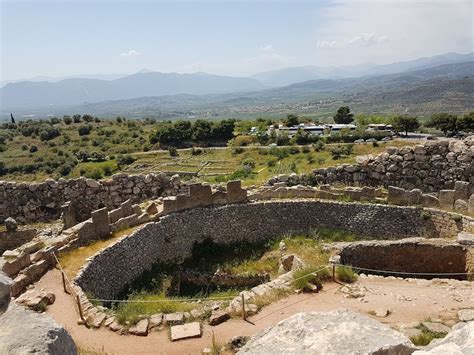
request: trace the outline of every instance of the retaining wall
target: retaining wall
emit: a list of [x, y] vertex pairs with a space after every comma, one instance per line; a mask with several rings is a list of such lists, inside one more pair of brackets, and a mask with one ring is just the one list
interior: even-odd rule
[[[123, 288], [158, 261], [165, 263], [180, 263], [191, 256], [193, 243], [209, 239], [222, 244], [244, 241], [251, 242], [260, 242], [288, 233], [307, 233], [313, 229], [324, 227], [341, 228], [362, 236], [375, 239], [397, 239], [413, 237], [436, 237], [448, 232], [438, 225], [438, 220], [445, 224], [443, 219], [423, 217], [423, 209], [415, 207], [405, 207], [370, 204], [304, 200], [282, 200], [229, 205], [218, 207], [196, 208], [164, 216], [158, 222], [150, 223], [97, 254], [86, 264], [76, 278], [77, 284], [97, 297], [108, 299], [116, 297]], [[453, 237], [464, 228], [474, 228], [474, 220], [467, 217], [461, 217], [460, 221], [451, 225], [457, 229]], [[449, 213], [440, 212], [451, 218]]]

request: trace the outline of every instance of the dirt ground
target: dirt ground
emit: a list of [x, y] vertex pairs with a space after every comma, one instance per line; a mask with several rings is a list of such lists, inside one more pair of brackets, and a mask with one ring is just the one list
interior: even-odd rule
[[249, 322], [238, 319], [232, 319], [216, 327], [204, 325], [202, 338], [171, 342], [168, 338], [168, 331], [151, 332], [147, 337], [129, 336], [122, 336], [105, 329], [93, 330], [77, 324], [78, 316], [72, 296], [65, 294], [62, 289], [61, 276], [59, 270], [51, 270], [34, 287], [53, 292], [56, 296], [56, 302], [48, 308], [47, 312], [68, 330], [79, 348], [85, 353], [128, 354], [200, 354], [202, 349], [210, 346], [212, 331], [218, 344], [224, 344], [235, 335], [252, 335], [298, 312], [329, 311], [341, 308], [347, 308], [369, 315], [379, 309], [385, 309], [391, 312], [389, 316], [384, 318], [376, 318], [382, 322], [394, 326], [422, 321], [428, 318], [441, 320], [450, 325], [455, 324], [457, 310], [463, 308], [474, 308], [474, 283], [454, 281], [429, 282], [424, 280], [410, 281], [391, 278], [383, 278], [361, 277], [356, 284], [365, 288], [363, 297], [351, 298], [339, 290], [341, 286], [335, 283], [326, 283], [322, 292], [315, 294], [295, 294], [266, 307], [258, 314], [249, 318]]

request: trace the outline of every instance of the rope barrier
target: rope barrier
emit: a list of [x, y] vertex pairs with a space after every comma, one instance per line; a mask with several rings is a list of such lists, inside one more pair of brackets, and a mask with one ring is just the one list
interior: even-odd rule
[[75, 291], [69, 278], [64, 270], [55, 253], [53, 252], [52, 254], [54, 257], [56, 261], [58, 266], [59, 266], [60, 270], [64, 276], [72, 292], [76, 295], [77, 295]]
[[408, 272], [397, 271], [385, 270], [381, 270], [366, 268], [357, 267], [336, 263], [333, 265], [338, 266], [345, 267], [349, 267], [356, 270], [365, 271], [375, 272], [379, 273], [392, 274], [414, 275], [435, 276], [450, 276], [469, 275], [473, 275], [474, 273], [474, 272], [456, 273], [430, 273]]
[[123, 300], [101, 299], [96, 299], [92, 298], [88, 300], [90, 301], [98, 302], [123, 303], [152, 303], [175, 302], [186, 302], [199, 301], [226, 300], [234, 298], [238, 296], [230, 296], [226, 297], [200, 298], [178, 299], [168, 299], [146, 300]]
[[315, 275], [316, 277], [318, 273], [325, 269], [331, 268], [329, 266], [325, 266], [320, 269], [307, 274], [302, 276], [292, 280], [295, 281], [296, 281], [304, 278], [310, 275]]

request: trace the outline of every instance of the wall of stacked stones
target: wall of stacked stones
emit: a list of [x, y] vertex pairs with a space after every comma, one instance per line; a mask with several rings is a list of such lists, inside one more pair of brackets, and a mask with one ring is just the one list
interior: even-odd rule
[[193, 243], [210, 239], [217, 243], [250, 242], [260, 242], [288, 233], [305, 233], [323, 226], [344, 229], [362, 236], [374, 239], [396, 239], [421, 236], [438, 237], [437, 230], [434, 224], [437, 220], [423, 218], [421, 208], [413, 207], [385, 206], [386, 205], [305, 200], [292, 201], [283, 199], [282, 201], [265, 201], [243, 204], [224, 205], [220, 207], [196, 208], [164, 216], [158, 222], [150, 223], [94, 256], [85, 266], [76, 279], [79, 286], [100, 298], [110, 299], [116, 297], [125, 286], [139, 276], [153, 264], [158, 261], [166, 263], [180, 263], [191, 256]]
[[56, 218], [60, 216], [62, 204], [72, 200], [79, 221], [89, 218], [92, 211], [103, 207], [111, 209], [119, 207], [121, 203], [129, 199], [134, 203], [138, 203], [150, 198], [156, 198], [176, 193], [179, 188], [179, 177], [170, 178], [163, 173], [152, 174], [131, 176], [124, 174], [116, 174], [109, 180], [96, 181], [92, 179], [81, 178], [68, 180], [62, 178], [57, 181], [50, 179], [42, 183], [35, 184], [0, 181], [0, 224], [8, 217], [12, 217], [21, 222], [31, 222]]
[[353, 165], [345, 164], [335, 167], [314, 170], [311, 174], [293, 175], [281, 175], [270, 179], [268, 183], [272, 185], [277, 182], [286, 182], [290, 185], [305, 184], [312, 185], [330, 183], [338, 183], [377, 186], [395, 186], [407, 189], [418, 188], [426, 192], [438, 191], [444, 189], [453, 189], [455, 181], [464, 181], [474, 183], [474, 136], [470, 136], [462, 140], [450, 140], [428, 141], [414, 147], [388, 147], [385, 152], [375, 157], [367, 157], [358, 160], [358, 163]]

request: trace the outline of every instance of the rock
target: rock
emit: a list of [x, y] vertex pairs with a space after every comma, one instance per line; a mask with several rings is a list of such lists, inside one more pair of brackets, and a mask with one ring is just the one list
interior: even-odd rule
[[390, 315], [391, 312], [387, 309], [382, 309], [380, 308], [375, 310], [375, 316], [377, 317], [384, 318]]
[[117, 322], [119, 321], [115, 321], [113, 322], [109, 325], [109, 329], [110, 329], [115, 332], [122, 332], [123, 330], [123, 326], [119, 323]]
[[428, 330], [434, 333], [443, 334], [447, 334], [450, 330], [450, 328], [445, 325], [440, 323], [428, 322], [423, 322], [422, 325]]
[[153, 215], [158, 213], [158, 209], [156, 204], [155, 202], [151, 202], [146, 208], [146, 213], [150, 214], [148, 215]]
[[86, 323], [89, 327], [96, 328], [100, 328], [106, 317], [106, 314], [102, 312], [98, 312], [93, 314], [92, 314], [88, 317], [87, 318]]
[[87, 186], [91, 188], [97, 188], [99, 187], [99, 183], [96, 180], [88, 178], [87, 177], [86, 182]]
[[13, 232], [17, 230], [18, 226], [16, 220], [11, 217], [8, 217], [4, 222], [6, 228], [8, 232]]
[[423, 332], [420, 329], [412, 327], [401, 327], [399, 330], [400, 332], [406, 336], [411, 339], [412, 338], [420, 336]]
[[155, 328], [159, 326], [163, 323], [163, 313], [157, 313], [159, 314], [154, 314], [150, 317], [149, 322], [149, 329], [151, 329]]
[[462, 232], [457, 235], [457, 241], [459, 244], [468, 245], [474, 245], [474, 233], [473, 233]]
[[435, 339], [426, 347], [422, 350], [415, 351], [412, 355], [453, 355], [474, 354], [474, 322], [469, 322], [467, 323], [460, 323], [454, 326], [449, 334], [442, 339]]
[[182, 313], [173, 313], [169, 314], [165, 314], [163, 320], [165, 324], [169, 326], [176, 325], [180, 325], [184, 323], [184, 314]]
[[13, 303], [4, 314], [0, 316], [0, 354], [28, 354], [32, 353], [39, 354], [50, 354], [73, 355], [77, 354], [76, 347], [71, 337], [64, 328], [55, 322], [49, 315], [36, 313]]
[[193, 318], [196, 319], [201, 319], [205, 317], [206, 313], [207, 312], [203, 309], [192, 309], [190, 313]]
[[139, 336], [147, 336], [148, 334], [149, 320], [147, 318], [140, 320], [138, 323], [131, 327], [130, 326], [129, 333], [131, 334]]
[[42, 312], [46, 310], [47, 305], [53, 304], [55, 300], [55, 296], [53, 293], [49, 293], [42, 291], [31, 290], [26, 292], [19, 297], [16, 301], [19, 304], [24, 305], [37, 312]]
[[349, 310], [341, 309], [326, 313], [313, 312], [296, 314], [257, 334], [240, 350], [239, 354], [281, 354], [285, 353], [306, 354], [409, 354], [413, 351], [412, 344], [406, 336], [373, 319]]
[[10, 302], [11, 296], [10, 294], [13, 281], [9, 278], [2, 272], [0, 270], [0, 315], [6, 311]]
[[258, 306], [254, 304], [245, 304], [245, 308], [246, 314], [247, 316], [251, 316], [257, 314], [258, 312]]
[[462, 309], [458, 311], [458, 317], [460, 321], [465, 322], [474, 321], [474, 309]]
[[182, 325], [176, 325], [171, 327], [171, 341], [176, 341], [184, 339], [200, 337], [202, 336], [201, 326], [199, 322], [191, 322], [193, 323], [189, 323]]
[[209, 325], [214, 326], [215, 326], [224, 322], [231, 318], [230, 317], [228, 313], [224, 311], [213, 311], [209, 319]]
[[241, 348], [247, 343], [250, 338], [251, 337], [245, 336], [234, 336], [229, 342], [229, 346], [231, 350], [232, 350], [235, 352]]
[[467, 201], [466, 201], [459, 199], [454, 202], [454, 209], [458, 211], [467, 211], [468, 209], [468, 205]]

